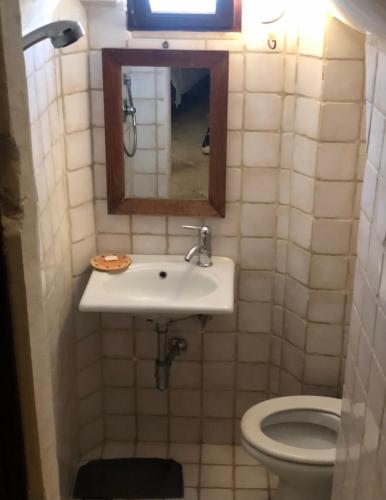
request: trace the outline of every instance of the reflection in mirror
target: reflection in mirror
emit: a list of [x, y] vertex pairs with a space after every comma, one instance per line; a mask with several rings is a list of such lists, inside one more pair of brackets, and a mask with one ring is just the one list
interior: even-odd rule
[[197, 199], [209, 199], [209, 168], [210, 146], [209, 114], [210, 104], [210, 72], [209, 68], [154, 67], [122, 66], [123, 133], [124, 143], [123, 150], [125, 169], [125, 198]]

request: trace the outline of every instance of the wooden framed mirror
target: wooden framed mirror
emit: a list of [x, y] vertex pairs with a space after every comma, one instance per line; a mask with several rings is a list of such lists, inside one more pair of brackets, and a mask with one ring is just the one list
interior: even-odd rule
[[112, 214], [171, 215], [191, 216], [225, 216], [228, 77], [229, 52], [221, 51], [150, 50], [143, 49], [102, 49], [104, 92], [106, 157], [108, 210]]

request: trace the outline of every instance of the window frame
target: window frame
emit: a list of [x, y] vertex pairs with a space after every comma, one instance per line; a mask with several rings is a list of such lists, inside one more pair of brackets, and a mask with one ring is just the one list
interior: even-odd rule
[[217, 8], [215, 14], [176, 14], [152, 13], [149, 0], [127, 0], [127, 27], [129, 31], [216, 31], [241, 32], [241, 8], [242, 0], [217, 0]]

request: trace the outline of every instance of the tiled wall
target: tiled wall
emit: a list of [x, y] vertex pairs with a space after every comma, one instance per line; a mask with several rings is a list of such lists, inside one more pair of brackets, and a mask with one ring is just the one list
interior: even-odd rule
[[385, 498], [386, 417], [385, 408], [386, 384], [386, 267], [385, 252], [386, 230], [386, 146], [385, 139], [386, 89], [386, 40], [369, 37], [367, 41], [366, 58], [366, 133], [368, 140], [368, 158], [365, 170], [358, 236], [358, 255], [355, 278], [353, 302], [344, 389], [342, 424], [339, 438], [337, 463], [333, 499], [338, 500], [358, 499], [380, 500]]
[[[79, 439], [81, 452], [101, 441], [101, 433], [93, 432], [96, 426], [94, 416], [87, 414], [87, 396], [101, 386], [97, 376], [87, 385], [85, 378], [89, 372], [95, 373], [94, 362], [100, 363], [100, 354], [94, 360], [85, 346], [99, 341], [99, 317], [79, 317], [74, 308], [78, 305], [79, 291], [83, 287], [90, 254], [95, 253], [95, 233], [93, 191], [91, 163], [91, 136], [90, 125], [87, 38], [83, 38], [78, 43], [60, 51], [55, 51], [49, 41], [42, 42], [26, 51], [25, 55], [30, 117], [33, 161], [38, 197], [39, 212], [41, 277], [47, 334], [50, 342], [52, 378], [55, 408], [57, 453], [63, 499], [68, 497], [79, 455]], [[87, 20], [83, 8], [77, 0], [67, 1], [59, 5], [54, 18], [79, 19], [86, 28]], [[80, 402], [76, 389], [78, 385], [78, 370], [80, 382], [79, 386]], [[92, 431], [88, 424], [92, 419]]]
[[[199, 322], [190, 320], [175, 325], [173, 332], [188, 338], [189, 350], [174, 363], [170, 392], [160, 393], [154, 389], [155, 333], [144, 321], [116, 315], [102, 317], [102, 340], [105, 434], [106, 440], [143, 440], [227, 443], [237, 440], [239, 419], [247, 407], [271, 395], [309, 393], [338, 394], [342, 381], [345, 332], [350, 301], [355, 253], [357, 206], [360, 194], [363, 149], [362, 116], [364, 37], [335, 20], [330, 20], [323, 9], [309, 12], [303, 24], [278, 25], [276, 50], [267, 47], [267, 33], [246, 21], [244, 34], [131, 33], [125, 32], [123, 7], [88, 7], [92, 104], [97, 245], [98, 251], [182, 254], [197, 242], [195, 237], [181, 229], [182, 224], [208, 223], [212, 227], [214, 254], [232, 257], [238, 266], [236, 310], [234, 316], [214, 318], [201, 332]], [[227, 215], [224, 220], [187, 218], [107, 215], [106, 204], [104, 140], [100, 48], [105, 47], [160, 48], [166, 38], [172, 49], [222, 49], [230, 51], [227, 193]], [[245, 19], [252, 18], [254, 2], [245, 2]]]
[[[125, 440], [136, 439], [158, 441], [232, 443], [238, 431], [237, 420], [248, 406], [267, 397], [268, 371], [274, 273], [276, 218], [276, 203], [278, 179], [282, 98], [284, 75], [283, 38], [279, 49], [271, 55], [267, 46], [260, 55], [255, 49], [256, 40], [245, 41], [241, 35], [199, 34], [166, 34], [171, 49], [229, 49], [231, 53], [227, 210], [227, 219], [205, 219], [212, 229], [214, 253], [232, 257], [241, 268], [240, 300], [235, 314], [230, 317], [214, 318], [203, 331], [197, 319], [175, 324], [172, 334], [185, 336], [189, 345], [188, 351], [174, 363], [170, 391], [162, 393], [155, 389], [154, 372], [156, 337], [152, 327], [141, 320], [115, 315], [102, 315], [105, 401], [105, 436], [107, 440]], [[95, 121], [93, 108], [97, 236], [99, 251], [118, 250], [140, 253], [158, 253], [183, 254], [196, 243], [197, 236], [180, 228], [181, 224], [199, 224], [205, 221], [197, 218], [131, 216], [106, 216], [106, 202], [104, 152], [100, 149], [104, 139], [104, 129]], [[123, 9], [93, 7], [88, 10], [91, 54], [91, 84], [93, 92], [101, 92], [100, 48], [105, 47], [161, 48], [164, 38], [133, 37], [125, 31]], [[263, 81], [256, 70], [255, 54], [264, 62], [272, 60], [276, 73], [275, 81]], [[252, 113], [243, 113], [253, 105], [262, 107], [267, 116], [275, 109], [275, 117], [267, 124], [255, 120]], [[101, 33], [98, 27], [102, 19], [111, 27]], [[265, 188], [255, 189], [261, 180]]]
[[286, 85], [285, 89], [278, 217], [273, 331], [275, 335], [271, 351], [272, 361], [270, 387], [271, 394], [319, 394], [335, 396], [340, 395], [345, 351], [345, 336], [351, 304], [351, 295], [356, 249], [358, 202], [361, 192], [364, 152], [362, 121], [364, 85], [364, 37], [336, 19], [327, 19], [324, 31], [320, 29], [311, 16], [307, 20], [309, 24], [300, 26], [298, 43], [287, 57]]
[[[132, 159], [125, 154], [125, 197], [152, 198], [157, 197], [168, 198], [168, 192], [170, 168], [171, 129], [170, 102], [170, 69], [151, 67], [144, 68], [138, 67], [133, 68], [127, 67], [122, 70], [131, 78], [133, 103], [136, 109], [137, 133], [137, 151]], [[124, 138], [126, 146], [130, 153], [134, 138], [131, 118], [128, 116], [124, 129]], [[100, 91], [93, 94], [100, 100], [100, 106], [104, 95]], [[123, 95], [127, 97], [127, 90], [124, 86]]]
[[[196, 236], [181, 229], [181, 225], [207, 223], [212, 227], [214, 254], [232, 257], [238, 266], [236, 312], [230, 317], [216, 317], [203, 328], [196, 319], [174, 324], [171, 334], [185, 336], [190, 348], [173, 365], [170, 391], [162, 393], [154, 389], [155, 332], [144, 320], [121, 315], [102, 315], [100, 328], [98, 315], [68, 311], [75, 321], [78, 350], [78, 383], [80, 398], [80, 453], [97, 451], [103, 439], [115, 441], [127, 440], [222, 443], [237, 442], [240, 417], [249, 406], [274, 394], [310, 393], [337, 394], [341, 385], [347, 317], [350, 304], [358, 211], [364, 155], [362, 115], [364, 37], [313, 8], [303, 22], [277, 26], [277, 46], [274, 51], [267, 47], [267, 31], [247, 23], [253, 16], [254, 2], [245, 2], [246, 29], [243, 34], [149, 33], [127, 33], [122, 3], [111, 7], [89, 6], [86, 17], [76, 0], [63, 2], [61, 16], [80, 18], [88, 28], [88, 44], [86, 38], [57, 55], [61, 70], [57, 101], [63, 106], [64, 174], [68, 187], [64, 219], [69, 232], [62, 248], [71, 248], [72, 262], [66, 266], [73, 279], [73, 303], [76, 308], [88, 276], [88, 261], [95, 252], [111, 251], [182, 254], [196, 243]], [[101, 60], [101, 47], [160, 48], [166, 38], [172, 49], [222, 49], [230, 51], [227, 192], [227, 218], [219, 219], [107, 215]]]
[[[60, 91], [57, 87], [56, 74], [59, 62], [49, 43], [43, 43], [38, 47], [30, 49], [26, 52], [26, 62], [34, 171], [38, 193], [40, 238], [40, 262], [45, 322], [50, 342], [53, 392], [55, 400], [57, 455], [59, 462], [68, 462], [61, 469], [61, 478], [62, 484], [68, 483], [76, 452], [78, 438], [76, 430], [77, 418], [77, 398], [73, 391], [76, 370], [66, 361], [74, 356], [73, 324], [69, 316], [71, 309], [71, 246], [69, 238], [69, 223], [66, 194], [65, 161], [62, 110], [60, 100]], [[69, 369], [64, 377], [63, 366]]]

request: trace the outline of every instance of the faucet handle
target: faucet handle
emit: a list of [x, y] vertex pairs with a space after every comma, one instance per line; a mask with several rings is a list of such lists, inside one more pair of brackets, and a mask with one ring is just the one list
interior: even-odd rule
[[210, 233], [210, 229], [209, 227], [205, 225], [201, 226], [185, 225], [183, 225], [182, 228], [192, 230], [198, 230], [203, 233], [207, 233], [206, 234]]
[[195, 230], [201, 230], [201, 227], [200, 226], [188, 225], [182, 225], [182, 228], [186, 229]]

